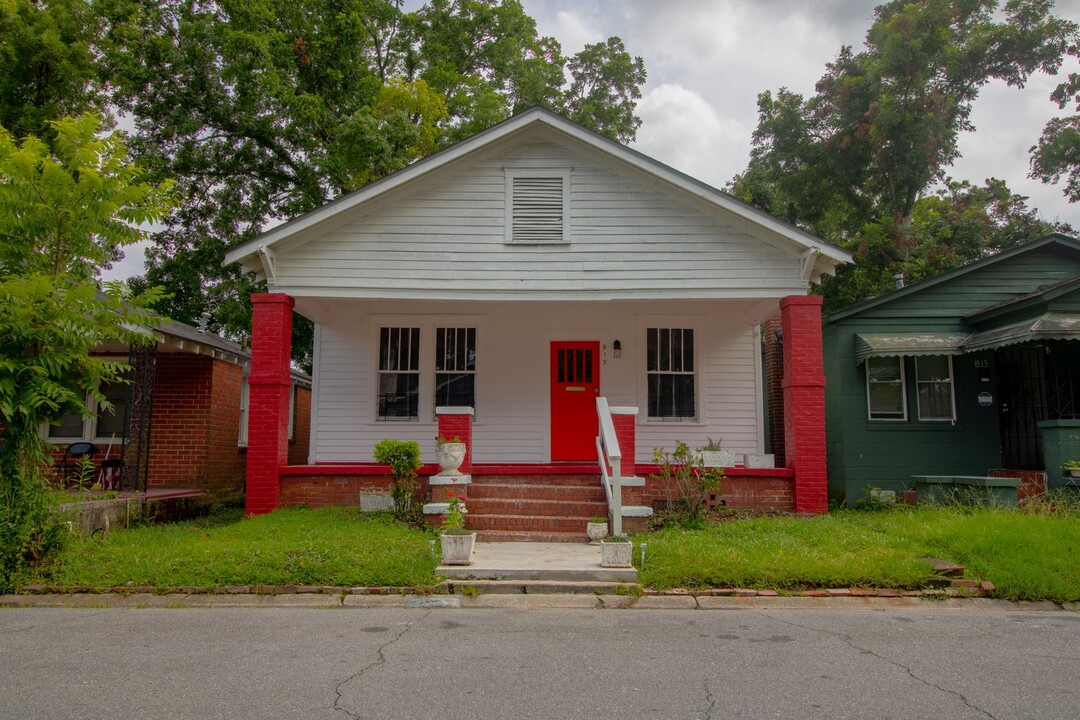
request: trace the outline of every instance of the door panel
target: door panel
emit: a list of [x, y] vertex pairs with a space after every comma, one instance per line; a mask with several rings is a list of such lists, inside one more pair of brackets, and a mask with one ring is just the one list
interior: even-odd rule
[[1041, 437], [1038, 431], [1037, 423], [1048, 418], [1048, 397], [1045, 368], [1045, 351], [1042, 346], [1006, 348], [998, 350], [996, 357], [1002, 451], [1002, 468], [1041, 470], [1043, 463]]
[[600, 385], [600, 343], [596, 341], [557, 341], [551, 343], [551, 461], [595, 461], [597, 457], [595, 444], [598, 422], [596, 403]]

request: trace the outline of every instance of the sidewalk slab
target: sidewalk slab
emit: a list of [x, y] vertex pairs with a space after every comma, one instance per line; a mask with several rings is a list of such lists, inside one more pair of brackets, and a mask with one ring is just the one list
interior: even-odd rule
[[451, 580], [545, 580], [554, 581], [637, 582], [637, 571], [633, 568], [601, 568], [599, 546], [582, 543], [484, 542], [478, 542], [475, 546], [472, 564], [464, 566], [442, 565], [437, 568], [437, 574]]

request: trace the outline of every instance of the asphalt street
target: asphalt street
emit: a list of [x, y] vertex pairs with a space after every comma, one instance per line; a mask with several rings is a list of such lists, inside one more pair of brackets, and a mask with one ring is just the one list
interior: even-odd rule
[[535, 610], [296, 608], [120, 609], [0, 608], [0, 718], [198, 719], [219, 718], [438, 718], [833, 718], [1080, 719], [1080, 613], [1063, 611], [851, 610]]

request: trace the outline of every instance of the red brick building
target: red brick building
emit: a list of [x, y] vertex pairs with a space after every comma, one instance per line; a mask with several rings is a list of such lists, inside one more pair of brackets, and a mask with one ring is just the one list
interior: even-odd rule
[[[117, 409], [114, 413], [97, 413], [90, 400], [91, 417], [73, 415], [62, 419], [58, 424], [42, 428], [43, 435], [54, 447], [53, 454], [60, 463], [66, 448], [76, 443], [93, 443], [95, 469], [107, 461], [123, 460], [122, 488], [126, 490], [200, 490], [203, 503], [241, 503], [244, 497], [249, 413], [246, 381], [250, 366], [250, 351], [234, 342], [171, 320], [155, 331], [159, 342], [147, 349], [101, 347], [98, 353], [131, 362], [133, 369], [132, 383], [101, 388]], [[286, 441], [291, 462], [307, 462], [310, 421], [311, 380], [302, 373], [289, 371]]]

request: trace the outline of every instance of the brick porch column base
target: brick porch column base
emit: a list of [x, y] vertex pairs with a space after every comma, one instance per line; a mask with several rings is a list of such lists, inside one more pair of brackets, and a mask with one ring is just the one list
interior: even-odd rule
[[824, 387], [821, 316], [822, 297], [818, 296], [789, 296], [780, 301], [783, 341], [783, 384], [785, 453], [786, 466], [795, 471], [794, 490], [795, 511], [805, 513], [827, 513], [827, 482], [824, 403]]
[[253, 309], [252, 326], [251, 370], [249, 376], [248, 443], [246, 466], [246, 484], [245, 505], [246, 515], [265, 514], [280, 507], [280, 468], [288, 462], [288, 446], [292, 313], [295, 302], [290, 296], [278, 293], [264, 293], [251, 295]]

